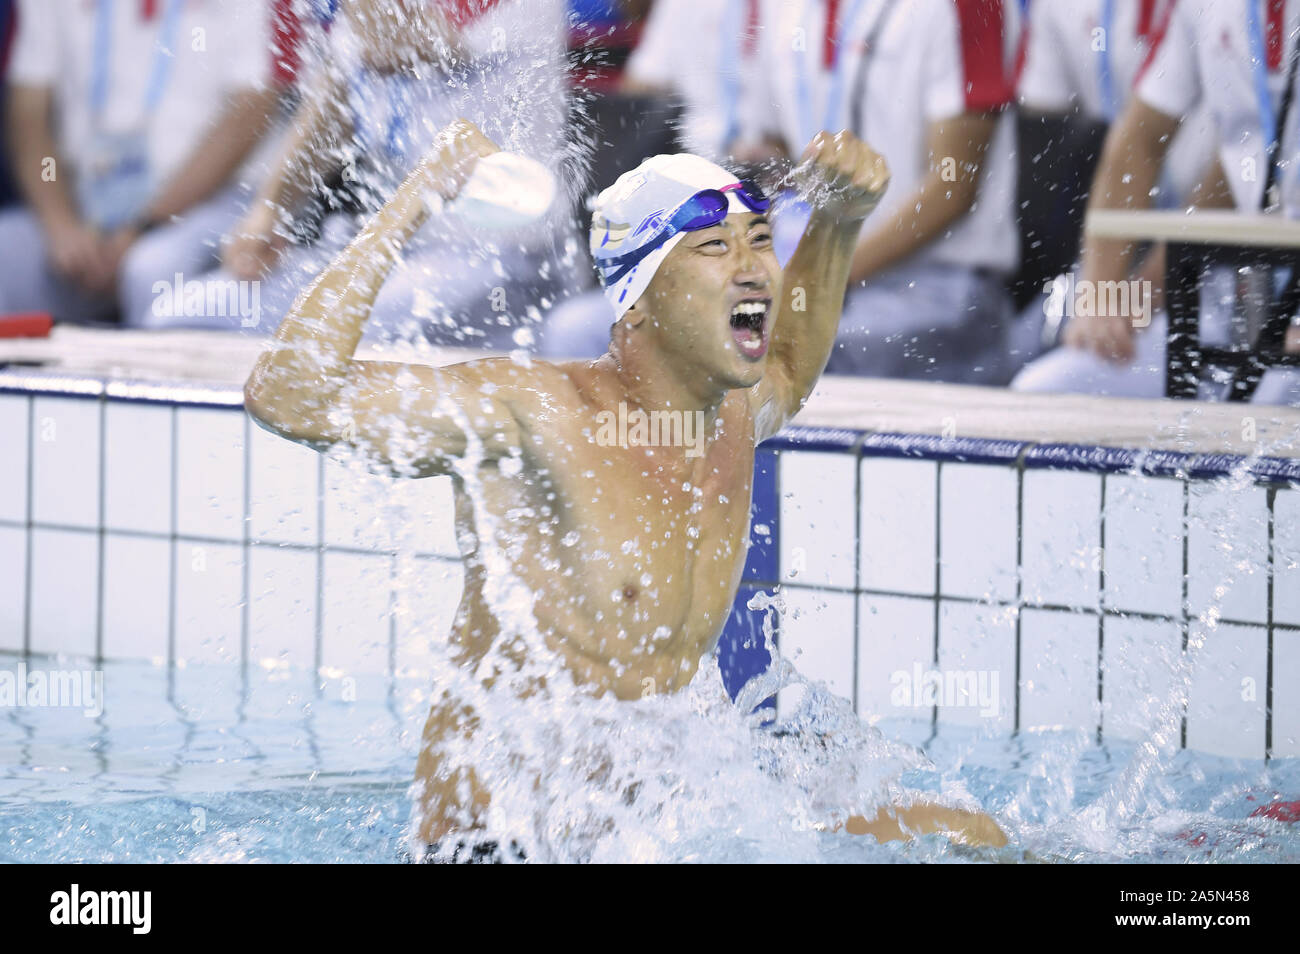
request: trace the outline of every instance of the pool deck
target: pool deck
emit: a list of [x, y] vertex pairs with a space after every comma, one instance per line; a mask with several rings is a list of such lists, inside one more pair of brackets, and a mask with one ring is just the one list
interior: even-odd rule
[[[1023, 394], [995, 388], [825, 376], [795, 423], [807, 426], [893, 433], [1076, 444], [1132, 449], [1156, 449], [1193, 453], [1300, 458], [1300, 408], [1168, 400], [1142, 400], [1072, 395]], [[0, 387], [20, 386], [23, 380], [59, 378], [69, 383], [114, 381], [211, 389], [236, 401], [243, 383], [266, 342], [267, 337], [195, 330], [141, 331], [59, 325], [48, 338], [0, 339]], [[363, 344], [357, 357], [443, 365], [486, 355], [481, 351], [401, 345], [380, 346]]]

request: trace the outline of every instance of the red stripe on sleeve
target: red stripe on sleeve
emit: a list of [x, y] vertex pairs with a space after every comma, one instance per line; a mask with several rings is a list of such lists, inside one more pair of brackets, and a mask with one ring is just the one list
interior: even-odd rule
[[746, 24], [744, 36], [744, 54], [751, 56], [757, 52], [760, 11], [759, 6], [759, 0], [748, 0]]
[[835, 30], [838, 17], [839, 0], [827, 0], [826, 7], [826, 18], [823, 39], [823, 66], [828, 70], [834, 67], [835, 59]]
[[278, 85], [289, 85], [295, 81], [301, 62], [302, 23], [293, 8], [293, 0], [274, 0], [272, 11], [272, 81]]
[[1268, 0], [1267, 9], [1266, 44], [1266, 53], [1267, 67], [1269, 71], [1275, 72], [1281, 67], [1284, 27], [1285, 0]]
[[1148, 39], [1151, 35], [1155, 11], [1156, 0], [1141, 0], [1138, 15], [1136, 30], [1137, 37], [1141, 39]]
[[441, 5], [452, 24], [459, 28], [463, 27], [491, 10], [498, 4], [498, 0], [441, 0]]
[[1164, 42], [1177, 0], [1172, 0], [1165, 9], [1152, 38], [1146, 55], [1135, 75], [1132, 86], [1134, 90], [1141, 82], [1159, 50]]
[[998, 0], [955, 0], [964, 74], [966, 108], [971, 111], [985, 111], [1002, 107], [1011, 101], [1013, 91], [1004, 60], [1003, 45], [1004, 25], [1002, 3]]

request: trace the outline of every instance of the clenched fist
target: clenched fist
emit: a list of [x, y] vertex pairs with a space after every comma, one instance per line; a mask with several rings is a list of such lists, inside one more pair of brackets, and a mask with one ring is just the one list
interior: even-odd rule
[[864, 218], [875, 208], [889, 183], [889, 170], [883, 157], [849, 131], [843, 130], [834, 134], [823, 131], [814, 136], [791, 174], [802, 196], [816, 209], [831, 213], [840, 218]]
[[439, 131], [433, 146], [420, 161], [413, 175], [426, 186], [436, 191], [446, 200], [454, 199], [472, 172], [477, 159], [501, 151], [474, 123], [459, 117]]

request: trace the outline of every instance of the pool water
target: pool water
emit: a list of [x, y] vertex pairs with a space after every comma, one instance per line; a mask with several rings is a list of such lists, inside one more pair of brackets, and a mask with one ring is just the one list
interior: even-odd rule
[[[0, 720], [0, 862], [393, 862], [402, 861], [411, 803], [408, 791], [430, 694], [426, 679], [352, 679], [285, 668], [179, 667], [111, 662], [104, 667], [104, 712], [92, 719], [76, 708], [7, 707]], [[963, 862], [967, 861], [1300, 862], [1300, 825], [1272, 804], [1300, 799], [1300, 760], [1236, 761], [1181, 750], [1154, 757], [1154, 749], [1112, 742], [1102, 746], [1079, 732], [1037, 732], [1008, 737], [902, 721], [879, 724], [906, 788], [977, 800], [1003, 825], [1012, 842], [1001, 850], [954, 848], [939, 836], [880, 846], [869, 838], [819, 831], [795, 817], [783, 827], [768, 804], [733, 796], [748, 783], [721, 760], [710, 792], [708, 773], [668, 780], [667, 799], [652, 806], [656, 824], [606, 832], [583, 856], [592, 860], [677, 861]], [[753, 728], [755, 759], [781, 759], [810, 748], [791, 735], [785, 755], [776, 752], [771, 731]], [[688, 738], [702, 733], [664, 728], [676, 747], [666, 758], [699, 765]], [[573, 860], [559, 839], [531, 846], [539, 860]], [[792, 761], [805, 781], [822, 769]], [[929, 762], [908, 766], [913, 743]], [[28, 667], [58, 668], [55, 660], [28, 659]], [[583, 803], [581, 795], [564, 806], [569, 820]], [[0, 660], [0, 668], [16, 670], [17, 656]], [[671, 770], [664, 761], [653, 770], [660, 779]], [[677, 791], [684, 811], [670, 807]]]

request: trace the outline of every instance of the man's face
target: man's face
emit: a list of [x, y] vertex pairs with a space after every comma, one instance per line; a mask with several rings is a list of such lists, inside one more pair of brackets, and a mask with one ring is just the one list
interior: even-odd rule
[[729, 214], [718, 226], [686, 232], [663, 261], [635, 309], [644, 312], [641, 328], [663, 351], [727, 388], [746, 388], [757, 384], [763, 375], [777, 303], [780, 299], [782, 272], [773, 249], [771, 228], [765, 215], [749, 211]]

